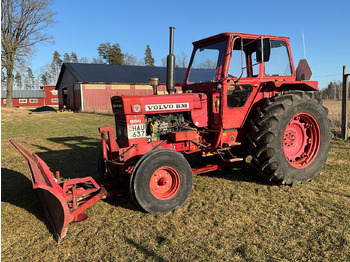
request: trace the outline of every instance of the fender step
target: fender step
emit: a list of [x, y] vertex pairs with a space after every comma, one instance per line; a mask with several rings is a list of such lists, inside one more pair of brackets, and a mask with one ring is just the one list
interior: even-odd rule
[[217, 153], [223, 162], [231, 162], [229, 163], [241, 161], [245, 160], [243, 158], [239, 158], [236, 156], [234, 156], [230, 150], [232, 148], [223, 148], [221, 149], [217, 149]]

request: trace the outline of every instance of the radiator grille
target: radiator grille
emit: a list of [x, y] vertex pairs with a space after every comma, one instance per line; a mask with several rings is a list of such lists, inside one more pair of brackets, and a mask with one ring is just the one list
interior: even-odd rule
[[127, 129], [126, 120], [125, 116], [121, 115], [115, 115], [115, 119], [117, 134], [117, 140], [126, 141], [128, 140], [127, 133]]

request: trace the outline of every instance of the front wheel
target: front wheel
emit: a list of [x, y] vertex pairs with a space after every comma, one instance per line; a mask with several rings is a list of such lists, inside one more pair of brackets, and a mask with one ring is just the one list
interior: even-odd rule
[[330, 150], [330, 140], [332, 136], [330, 129], [331, 123], [327, 116], [328, 110], [323, 106], [317, 92], [291, 91], [284, 94], [268, 99], [252, 122], [252, 131], [250, 135], [251, 146], [250, 149], [253, 157], [252, 164], [258, 168], [263, 176], [277, 183], [293, 185], [313, 180], [316, 174], [320, 173], [323, 165], [326, 162], [328, 153]]
[[130, 185], [130, 191], [133, 199], [137, 205], [147, 212], [156, 214], [177, 209], [185, 203], [189, 196], [192, 188], [193, 178], [191, 167], [185, 158], [178, 152], [168, 149], [156, 149], [144, 155], [135, 166], [131, 176]]
[[104, 182], [108, 181], [108, 168], [107, 163], [105, 163], [103, 158], [103, 154], [101, 151], [98, 157], [97, 164], [97, 170], [100, 178], [103, 183], [106, 183]]

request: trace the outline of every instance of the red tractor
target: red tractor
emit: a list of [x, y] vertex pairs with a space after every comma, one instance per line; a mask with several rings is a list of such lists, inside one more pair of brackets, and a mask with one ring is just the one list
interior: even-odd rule
[[[295, 71], [288, 37], [283, 37], [237, 33], [224, 33], [195, 42], [191, 59], [181, 92], [175, 90], [174, 78], [175, 58], [173, 54], [173, 28], [170, 28], [170, 53], [167, 59], [167, 95], [157, 95], [158, 78], [151, 78], [150, 83], [154, 88], [154, 95], [146, 96], [116, 96], [111, 98], [112, 107], [116, 125], [116, 137], [112, 126], [99, 127], [102, 140], [102, 152], [98, 161], [98, 169], [103, 181], [103, 185], [98, 185], [91, 177], [60, 182], [59, 175], [54, 176], [42, 160], [37, 156], [13, 141], [14, 145], [27, 160], [31, 168], [34, 188], [38, 188], [50, 221], [58, 240], [65, 236], [69, 222], [82, 220], [87, 217], [81, 212], [98, 200], [123, 192], [129, 191], [134, 201], [143, 210], [154, 214], [177, 209], [185, 203], [191, 192], [194, 175], [230, 166], [245, 159], [249, 154], [253, 157], [251, 163], [267, 180], [280, 184], [294, 185], [313, 180], [316, 174], [320, 173], [330, 148], [331, 135], [327, 109], [323, 107], [317, 88], [317, 82], [309, 80], [312, 73], [304, 59]], [[200, 156], [203, 160], [201, 166], [191, 166], [186, 159], [190, 154]]]

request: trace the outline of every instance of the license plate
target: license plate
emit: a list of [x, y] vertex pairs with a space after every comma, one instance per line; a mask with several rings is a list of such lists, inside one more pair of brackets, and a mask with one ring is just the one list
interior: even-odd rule
[[146, 137], [146, 125], [144, 124], [136, 124], [134, 125], [128, 125], [128, 139], [133, 139]]

